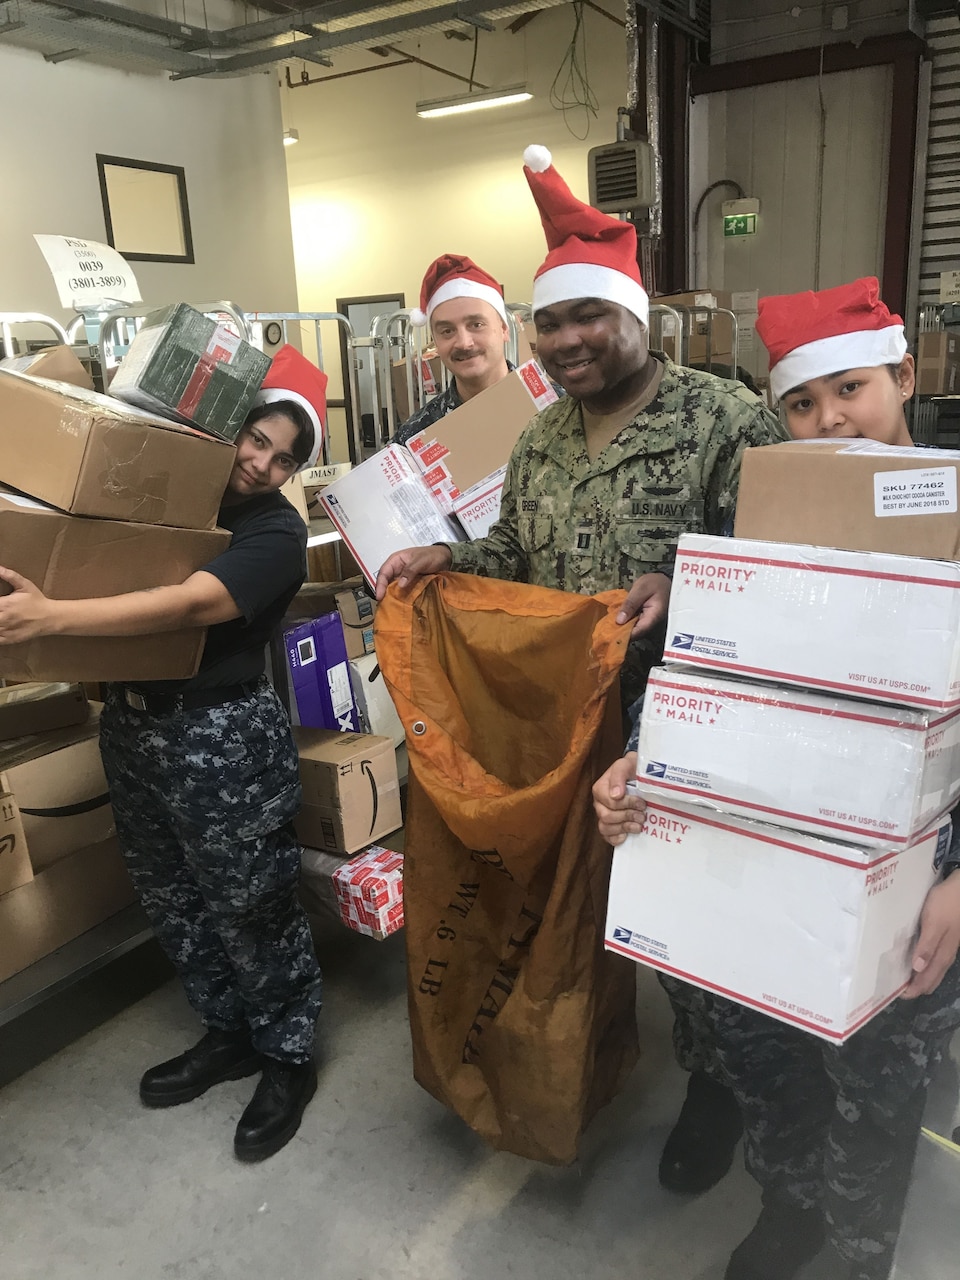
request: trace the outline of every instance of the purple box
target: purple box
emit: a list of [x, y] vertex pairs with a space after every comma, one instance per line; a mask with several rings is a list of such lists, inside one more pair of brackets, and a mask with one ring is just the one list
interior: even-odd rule
[[283, 634], [289, 668], [300, 724], [306, 727], [359, 731], [359, 718], [350, 683], [346, 649], [339, 612], [300, 623]]

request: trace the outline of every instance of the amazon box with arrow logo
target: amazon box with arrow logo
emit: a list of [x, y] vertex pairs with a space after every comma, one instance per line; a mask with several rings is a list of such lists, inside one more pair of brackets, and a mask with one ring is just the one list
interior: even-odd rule
[[330, 852], [352, 853], [393, 832], [402, 825], [398, 776], [394, 746], [390, 738], [373, 735], [296, 727], [294, 731], [299, 753], [303, 803], [295, 824], [299, 839], [305, 846]]
[[10, 794], [0, 794], [0, 895], [4, 894], [31, 881], [33, 874], [26, 848], [22, 825], [15, 799]]
[[36, 874], [82, 848], [107, 840], [115, 833], [113, 814], [99, 751], [99, 704], [92, 704], [92, 716], [84, 724], [0, 743], [0, 790], [12, 793], [18, 805], [31, 866]]

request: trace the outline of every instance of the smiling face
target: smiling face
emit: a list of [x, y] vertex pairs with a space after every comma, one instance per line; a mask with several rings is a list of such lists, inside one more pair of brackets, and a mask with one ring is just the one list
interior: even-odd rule
[[266, 493], [281, 488], [297, 470], [299, 465], [292, 451], [297, 440], [298, 430], [296, 424], [282, 412], [265, 416], [243, 428], [236, 442], [236, 455], [227, 493], [236, 501]]
[[647, 334], [637, 317], [618, 304], [604, 300], [588, 298], [559, 303], [539, 309], [534, 316], [537, 333], [537, 353], [547, 372], [572, 396], [587, 403], [603, 404], [618, 399], [629, 400], [634, 385], [645, 369], [649, 356]]
[[914, 359], [907, 355], [898, 367], [883, 365], [842, 371], [809, 380], [785, 393], [781, 400], [789, 432], [795, 439], [832, 438], [867, 438], [886, 444], [907, 445], [912, 443], [905, 421], [903, 406], [914, 390]]
[[486, 387], [502, 379], [508, 372], [504, 347], [509, 335], [505, 322], [492, 305], [480, 299], [459, 296], [441, 304], [431, 314], [431, 327], [438, 354], [443, 364], [456, 379], [468, 387]]

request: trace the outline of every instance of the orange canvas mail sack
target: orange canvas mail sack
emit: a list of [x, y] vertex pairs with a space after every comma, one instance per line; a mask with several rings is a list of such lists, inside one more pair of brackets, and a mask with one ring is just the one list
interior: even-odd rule
[[613, 1097], [637, 1058], [633, 966], [602, 949], [611, 849], [599, 839], [591, 799], [591, 784], [623, 749], [617, 678], [631, 629], [614, 621], [623, 591], [589, 597], [467, 575], [445, 574], [422, 580], [404, 594], [392, 586], [375, 618], [377, 656], [406, 732], [411, 767], [404, 876], [410, 1018], [416, 1080], [496, 1148], [556, 1164], [575, 1160], [579, 1135], [595, 1111]]

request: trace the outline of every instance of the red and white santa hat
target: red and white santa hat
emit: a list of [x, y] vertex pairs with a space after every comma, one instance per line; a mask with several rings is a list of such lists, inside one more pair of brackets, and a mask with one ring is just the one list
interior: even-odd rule
[[289, 344], [285, 344], [276, 353], [254, 403], [255, 407], [288, 399], [300, 405], [308, 415], [313, 426], [313, 445], [309, 458], [297, 469], [302, 471], [315, 465], [320, 455], [326, 415], [326, 391], [328, 383], [327, 375]]
[[502, 289], [495, 279], [465, 255], [443, 254], [434, 261], [427, 270], [422, 281], [420, 297], [420, 307], [411, 310], [410, 319], [414, 325], [423, 326], [429, 321], [436, 307], [455, 298], [467, 297], [480, 299], [493, 306], [506, 324], [507, 316]]
[[605, 214], [575, 198], [552, 164], [552, 155], [546, 147], [531, 144], [524, 152], [525, 175], [538, 206], [547, 241], [548, 256], [535, 275], [532, 302], [533, 311], [562, 302], [580, 298], [598, 298], [620, 304], [647, 326], [649, 317], [649, 297], [643, 285], [637, 261], [637, 235], [633, 225]]
[[770, 354], [770, 388], [777, 399], [808, 380], [851, 369], [901, 363], [907, 349], [902, 317], [892, 314], [879, 297], [879, 282], [872, 276], [829, 289], [760, 298], [756, 330]]

